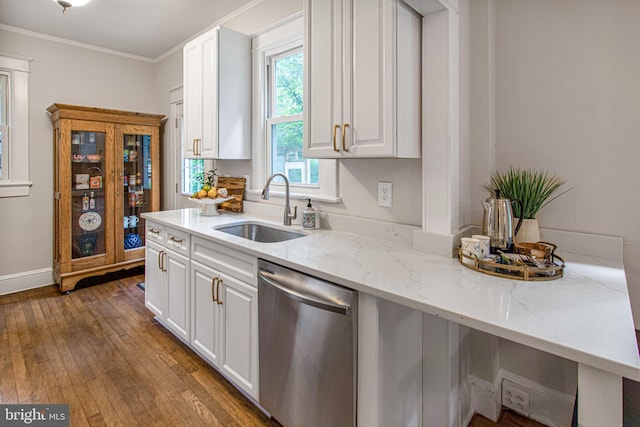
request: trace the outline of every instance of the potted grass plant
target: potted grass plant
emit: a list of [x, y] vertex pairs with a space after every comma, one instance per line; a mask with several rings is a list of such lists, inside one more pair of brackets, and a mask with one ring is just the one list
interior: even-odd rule
[[[494, 195], [496, 190], [500, 190], [501, 196], [512, 200], [519, 200], [522, 205], [522, 215], [524, 219], [521, 227], [514, 239], [517, 242], [536, 242], [540, 241], [539, 225], [536, 216], [539, 210], [568, 191], [569, 189], [558, 193], [559, 188], [565, 185], [566, 181], [545, 171], [510, 167], [506, 173], [494, 172], [491, 176], [489, 182], [482, 186]], [[513, 213], [518, 219], [521, 215], [520, 204], [516, 203], [513, 207]]]

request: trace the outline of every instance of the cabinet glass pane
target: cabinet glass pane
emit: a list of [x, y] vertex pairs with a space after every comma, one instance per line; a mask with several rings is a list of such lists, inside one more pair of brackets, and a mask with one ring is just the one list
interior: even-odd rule
[[123, 216], [124, 236], [124, 247], [126, 251], [144, 246], [145, 233], [144, 220], [139, 214], [151, 211], [151, 185], [152, 181], [151, 144], [151, 135], [139, 135], [125, 134], [123, 138], [123, 168], [124, 172], [123, 181], [124, 189], [122, 193], [124, 198], [123, 202], [124, 210]]
[[105, 167], [105, 133], [101, 132], [71, 131], [71, 201], [72, 223], [71, 227], [72, 239], [72, 259], [105, 254], [105, 194], [103, 182]]

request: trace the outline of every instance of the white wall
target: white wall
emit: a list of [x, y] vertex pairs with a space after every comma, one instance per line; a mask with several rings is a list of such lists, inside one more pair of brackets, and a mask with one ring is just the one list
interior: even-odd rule
[[542, 210], [538, 218], [542, 227], [624, 237], [624, 263], [629, 273], [629, 288], [635, 310], [636, 326], [640, 324], [640, 227], [637, 211], [640, 207], [640, 196], [637, 190], [640, 174], [638, 163], [640, 156], [640, 121], [637, 117], [640, 106], [640, 56], [637, 51], [640, 40], [640, 1], [605, 2], [597, 0], [535, 1], [496, 0], [496, 148], [498, 169], [504, 169], [511, 165], [548, 169], [567, 179], [572, 190]]
[[30, 93], [29, 100], [30, 172], [33, 185], [29, 197], [0, 198], [0, 293], [2, 293], [2, 277], [37, 270], [51, 268], [53, 257], [52, 251], [53, 243], [53, 148], [52, 125], [46, 110], [53, 102], [148, 112], [154, 114], [153, 83], [153, 64], [146, 63], [53, 42], [25, 35], [0, 30], [0, 51], [33, 59], [30, 65], [29, 88]]
[[[624, 237], [624, 258], [632, 306], [635, 310], [636, 325], [640, 325], [640, 229], [636, 221], [640, 200], [635, 184], [640, 180], [640, 170], [636, 165], [640, 150], [637, 139], [640, 134], [640, 122], [634, 117], [640, 109], [640, 57], [637, 53], [640, 31], [636, 21], [640, 16], [640, 2], [604, 2], [596, 0], [537, 1], [517, 0], [474, 0], [471, 4], [471, 91], [472, 223], [481, 224], [480, 201], [488, 196], [476, 186], [487, 179], [491, 170], [506, 170], [510, 165], [546, 169], [566, 179], [572, 190], [543, 209], [539, 216], [540, 226], [547, 228]], [[572, 362], [505, 340], [499, 340], [498, 367], [567, 394], [575, 393], [576, 367]], [[491, 381], [495, 371], [495, 355], [486, 349], [488, 341], [475, 331], [471, 353], [479, 359], [470, 368], [475, 375]]]

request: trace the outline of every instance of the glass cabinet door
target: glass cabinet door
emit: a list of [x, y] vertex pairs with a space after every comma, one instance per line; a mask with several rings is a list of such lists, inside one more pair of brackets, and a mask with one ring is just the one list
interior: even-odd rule
[[75, 259], [105, 254], [107, 242], [105, 236], [105, 190], [104, 186], [105, 158], [106, 149], [105, 144], [106, 136], [105, 132], [92, 132], [71, 130], [71, 217], [72, 221], [71, 230], [72, 243], [71, 258]]
[[122, 142], [123, 146], [123, 172], [122, 183], [124, 188], [122, 201], [124, 208], [123, 220], [124, 236], [124, 247], [125, 251], [143, 247], [145, 243], [145, 232], [144, 219], [139, 214], [152, 211], [152, 157], [151, 144], [152, 136], [143, 134], [130, 134], [124, 133]]

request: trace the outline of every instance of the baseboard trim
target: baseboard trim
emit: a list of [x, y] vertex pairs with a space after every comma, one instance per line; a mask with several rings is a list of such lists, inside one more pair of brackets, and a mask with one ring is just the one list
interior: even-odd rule
[[46, 268], [42, 269], [34, 270], [2, 276], [0, 276], [0, 295], [4, 295], [31, 289], [47, 286], [54, 283], [52, 268]]
[[459, 397], [461, 417], [463, 421], [462, 427], [468, 425], [475, 413], [477, 413], [495, 422], [497, 421], [500, 414], [500, 406], [496, 404], [496, 389], [495, 384], [472, 375], [468, 375], [465, 379], [460, 387], [460, 392]]
[[501, 399], [501, 385], [503, 380], [507, 380], [517, 384], [528, 391], [530, 402], [529, 418], [542, 423], [550, 427], [561, 427], [570, 425], [573, 411], [574, 396], [554, 390], [513, 373], [500, 368], [493, 383], [470, 374], [463, 381], [459, 389], [459, 401], [463, 426], [468, 425], [475, 412], [495, 422], [498, 420], [502, 406]]
[[571, 395], [555, 390], [503, 369], [499, 369], [495, 382], [496, 398], [499, 402], [501, 398], [500, 386], [503, 380], [507, 380], [517, 384], [525, 388], [529, 393], [529, 417], [549, 427], [560, 427], [571, 425], [575, 396]]

